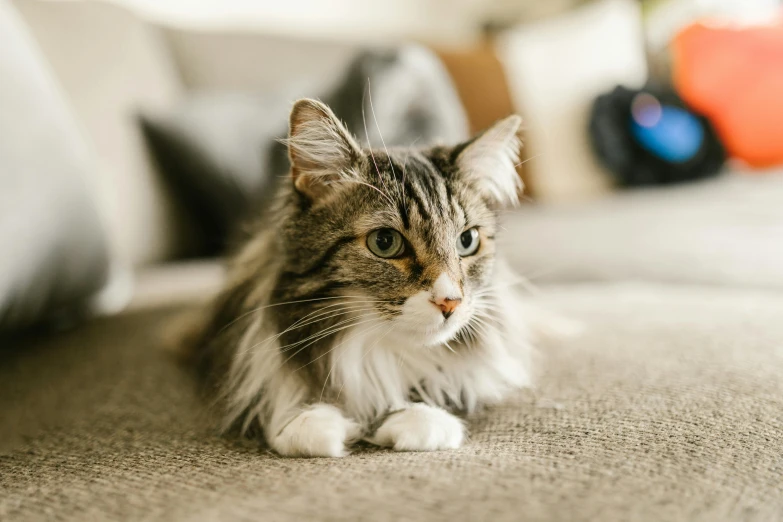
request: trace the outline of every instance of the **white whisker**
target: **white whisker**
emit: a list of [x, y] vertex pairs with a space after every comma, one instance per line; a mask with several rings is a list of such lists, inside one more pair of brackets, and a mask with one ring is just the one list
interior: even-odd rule
[[[371, 85], [369, 77], [368, 79], [367, 86], [369, 102], [373, 118], [386, 154], [387, 154], [387, 158], [395, 180], [396, 176], [392, 162], [388, 152], [388, 149], [383, 138], [374, 109], [372, 98], [371, 89]], [[384, 186], [388, 191], [388, 189], [384, 182]]]
[[[366, 122], [365, 107], [364, 100], [365, 102], [365, 96], [367, 91], [363, 91], [362, 102], [361, 107], [363, 122], [365, 133], [367, 140], [368, 149], [371, 156], [372, 161], [375, 167], [378, 177], [384, 185], [385, 189], [385, 184], [372, 150], [372, 146], [369, 140], [370, 135], [369, 134]], [[369, 81], [370, 81], [368, 76], [368, 88], [369, 86]], [[392, 199], [387, 196], [387, 199], [391, 200]]]
[[[325, 352], [294, 371], [294, 372], [298, 371], [311, 364], [315, 362], [325, 356], [331, 353], [337, 348], [345, 343], [350, 338], [346, 338], [346, 339], [339, 343], [334, 345], [330, 349]], [[382, 322], [381, 323], [372, 327], [370, 331], [374, 329], [383, 325]], [[358, 332], [354, 335], [357, 335], [362, 332]], [[322, 390], [321, 398], [323, 395], [323, 388]], [[329, 375], [327, 374], [327, 380]], [[380, 318], [379, 321], [382, 321]]]
[[348, 328], [351, 328], [359, 325], [378, 320], [376, 316], [371, 318], [360, 321], [347, 324], [338, 328], [332, 329], [320, 336], [316, 339], [303, 346], [296, 351], [287, 358], [278, 369], [282, 368], [287, 363], [294, 357], [306, 348], [326, 337], [335, 334]]
[[310, 345], [324, 337], [332, 334], [344, 328], [344, 325], [348, 325], [360, 319], [375, 315], [374, 311], [368, 313], [342, 320], [319, 331], [305, 338], [289, 344], [281, 346], [278, 349], [282, 352], [288, 351], [293, 348], [310, 341], [305, 347]]
[[[326, 330], [345, 323], [351, 320], [355, 319], [355, 316], [330, 326], [306, 338], [290, 344], [288, 345], [263, 348], [263, 350], [277, 350], [282, 353], [295, 346], [318, 336]], [[250, 346], [244, 350], [236, 352], [239, 354], [246, 353], [252, 351], [261, 351], [263, 346], [278, 339], [291, 330], [290, 328], [267, 338], [257, 343]], [[354, 310], [336, 315], [344, 315], [348, 313], [354, 313], [364, 311], [362, 310]], [[366, 309], [369, 313], [372, 309]], [[314, 323], [320, 321], [312, 321]]]
[[[221, 328], [218, 332], [218, 335], [238, 321], [246, 317], [262, 310], [274, 307], [293, 304], [298, 304], [308, 302], [348, 298], [366, 298], [366, 296], [348, 296], [343, 295], [339, 296], [305, 299], [269, 304], [252, 309], [242, 314]], [[388, 301], [378, 301], [381, 302], [390, 302]]]
[[518, 167], [543, 155], [543, 153], [540, 153], [528, 158], [515, 164], [514, 167]]
[[394, 204], [393, 200], [386, 194], [378, 188], [368, 183], [358, 180], [343, 179], [338, 182], [341, 183], [354, 183], [362, 185], [370, 188], [376, 191], [384, 197], [389, 204], [393, 206]]

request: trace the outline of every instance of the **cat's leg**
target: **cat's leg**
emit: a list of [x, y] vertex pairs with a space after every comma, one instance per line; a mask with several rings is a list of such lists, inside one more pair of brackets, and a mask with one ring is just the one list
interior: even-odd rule
[[390, 413], [383, 421], [380, 426], [367, 440], [374, 444], [385, 447], [389, 447], [397, 451], [431, 451], [447, 449], [455, 449], [461, 446], [465, 438], [465, 426], [461, 420], [441, 408], [427, 405], [422, 403], [409, 404], [405, 409]]
[[323, 403], [318, 403], [308, 407], [297, 414], [275, 435], [269, 434], [267, 440], [272, 449], [283, 456], [292, 457], [342, 457], [347, 455], [347, 447], [361, 438], [362, 431], [360, 425], [348, 418], [335, 406]]

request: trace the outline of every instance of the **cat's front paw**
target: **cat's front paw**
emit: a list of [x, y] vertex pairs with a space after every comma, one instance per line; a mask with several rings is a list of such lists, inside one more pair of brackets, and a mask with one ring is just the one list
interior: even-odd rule
[[455, 449], [460, 447], [465, 437], [465, 426], [459, 419], [440, 408], [430, 406], [423, 404], [414, 404], [405, 409], [390, 415], [368, 441], [380, 446], [390, 447], [397, 451], [431, 451], [447, 449]]
[[272, 448], [282, 456], [293, 457], [342, 457], [347, 454], [346, 445], [356, 441], [359, 437], [361, 431], [359, 425], [353, 421], [344, 417], [338, 408], [324, 404], [318, 404], [301, 413], [288, 423], [280, 433], [269, 441]]

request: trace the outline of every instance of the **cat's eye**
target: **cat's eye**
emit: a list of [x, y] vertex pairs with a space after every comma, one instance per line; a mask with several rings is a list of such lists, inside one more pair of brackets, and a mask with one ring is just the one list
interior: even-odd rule
[[459, 237], [457, 241], [457, 251], [460, 256], [463, 257], [469, 256], [475, 254], [480, 245], [480, 239], [478, 230], [474, 227], [463, 232]]
[[401, 234], [393, 229], [385, 228], [376, 230], [370, 233], [367, 238], [367, 247], [372, 253], [382, 258], [393, 258], [401, 256], [404, 252], [405, 248], [405, 243]]

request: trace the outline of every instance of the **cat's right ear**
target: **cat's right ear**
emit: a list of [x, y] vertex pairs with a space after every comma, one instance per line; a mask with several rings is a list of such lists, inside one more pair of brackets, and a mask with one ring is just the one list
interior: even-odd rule
[[519, 159], [521, 144], [520, 134], [523, 120], [517, 115], [511, 115], [498, 122], [475, 138], [455, 149], [457, 167], [463, 180], [494, 204], [500, 206], [517, 203], [519, 193], [523, 188], [521, 179], [515, 170]]
[[293, 181], [296, 190], [312, 199], [317, 198], [329, 192], [341, 180], [352, 177], [352, 168], [362, 156], [361, 149], [349, 132], [327, 105], [312, 99], [301, 99], [294, 104], [290, 117], [289, 137], [286, 141], [292, 170]]

